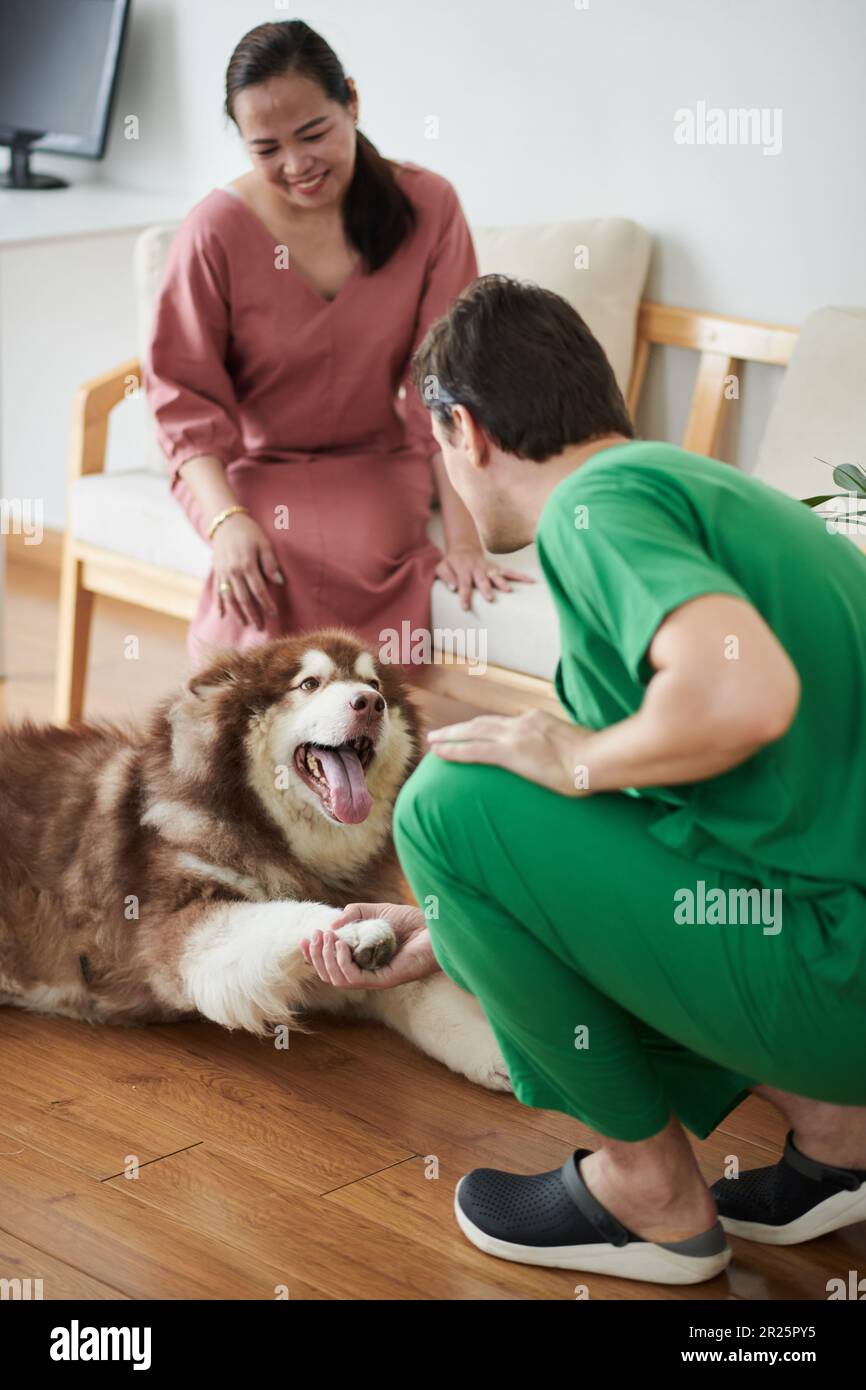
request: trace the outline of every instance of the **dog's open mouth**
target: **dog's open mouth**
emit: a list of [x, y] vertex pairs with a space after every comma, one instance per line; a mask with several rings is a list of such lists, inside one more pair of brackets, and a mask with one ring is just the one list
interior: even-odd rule
[[366, 782], [366, 772], [374, 756], [374, 743], [368, 736], [361, 736], [337, 746], [322, 745], [310, 742], [301, 745], [295, 750], [294, 761], [296, 769], [304, 782], [319, 795], [326, 811], [337, 821], [344, 824], [356, 824], [364, 821], [369, 813], [373, 799]]

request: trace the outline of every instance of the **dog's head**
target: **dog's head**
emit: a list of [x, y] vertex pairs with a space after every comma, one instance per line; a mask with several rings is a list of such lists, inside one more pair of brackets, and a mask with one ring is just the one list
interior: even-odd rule
[[238, 753], [243, 754], [245, 780], [281, 822], [290, 808], [318, 816], [336, 826], [352, 826], [366, 821], [376, 803], [390, 809], [403, 782], [420, 757], [420, 717], [396, 668], [379, 662], [373, 651], [348, 630], [332, 628], [267, 643], [244, 653], [224, 652], [187, 683], [183, 697], [172, 709], [174, 762], [193, 772], [193, 763], [216, 756], [231, 783], [230, 767], [239, 770]]

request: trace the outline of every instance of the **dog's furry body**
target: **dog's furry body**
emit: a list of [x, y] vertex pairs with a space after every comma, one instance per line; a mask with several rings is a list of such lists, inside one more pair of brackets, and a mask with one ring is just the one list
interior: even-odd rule
[[[330, 629], [222, 656], [158, 707], [142, 729], [102, 723], [68, 729], [24, 724], [0, 735], [0, 1003], [97, 1022], [131, 1024], [199, 1017], [262, 1034], [278, 1023], [300, 1028], [308, 1012], [345, 1010], [383, 1020], [449, 1067], [495, 1089], [509, 1089], [507, 1071], [479, 1003], [442, 974], [386, 990], [337, 990], [323, 982], [305, 960], [298, 942], [338, 917], [348, 902], [400, 902], [403, 887], [391, 837], [391, 814], [398, 790], [422, 755], [419, 716], [399, 675], [345, 630]], [[376, 967], [391, 958], [397, 942], [388, 923], [379, 918], [339, 928], [360, 965]]]

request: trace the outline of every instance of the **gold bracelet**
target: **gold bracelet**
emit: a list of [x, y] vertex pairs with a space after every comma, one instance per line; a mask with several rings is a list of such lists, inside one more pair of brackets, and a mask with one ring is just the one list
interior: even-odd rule
[[212, 537], [217, 529], [227, 518], [236, 513], [249, 513], [249, 509], [244, 506], [238, 505], [234, 505], [227, 508], [215, 516], [211, 522], [207, 533], [209, 541]]

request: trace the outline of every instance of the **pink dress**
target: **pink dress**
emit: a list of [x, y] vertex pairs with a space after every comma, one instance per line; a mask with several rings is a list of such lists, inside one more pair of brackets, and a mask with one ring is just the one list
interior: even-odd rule
[[267, 533], [287, 582], [269, 585], [279, 617], [264, 616], [264, 632], [243, 624], [232, 611], [220, 618], [212, 571], [204, 585], [186, 644], [193, 667], [202, 666], [216, 647], [246, 648], [274, 638], [333, 623], [350, 627], [378, 647], [389, 633], [430, 628], [430, 588], [442, 553], [426, 536], [434, 484], [432, 459], [436, 451], [428, 413], [413, 386], [399, 399], [413, 353], [431, 324], [478, 274], [470, 232], [452, 184], [434, 172], [406, 162], [396, 176], [419, 214], [416, 229], [382, 269], [368, 276], [359, 261], [334, 300], [328, 301], [283, 260], [270, 232], [238, 195], [216, 188], [191, 210], [174, 237], [158, 301], [143, 380], [161, 446], [170, 466], [172, 492], [202, 537], [208, 525], [178, 469], [190, 457], [210, 453], [225, 463], [231, 490]]

